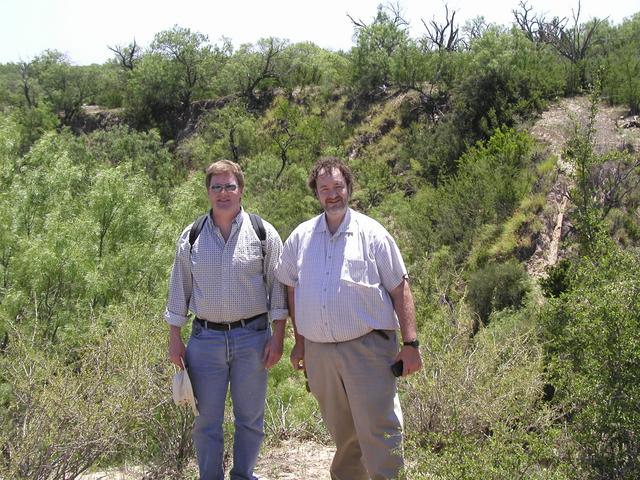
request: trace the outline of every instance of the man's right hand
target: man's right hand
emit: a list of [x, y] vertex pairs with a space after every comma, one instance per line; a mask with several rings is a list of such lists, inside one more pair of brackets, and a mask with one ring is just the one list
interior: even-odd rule
[[182, 340], [180, 332], [180, 328], [172, 325], [170, 326], [169, 341], [169, 357], [170, 361], [182, 369], [183, 365], [182, 359], [184, 358], [186, 350], [184, 343]]
[[296, 341], [296, 342], [291, 352], [290, 356], [290, 360], [294, 370], [300, 370], [304, 369], [304, 345], [303, 341]]

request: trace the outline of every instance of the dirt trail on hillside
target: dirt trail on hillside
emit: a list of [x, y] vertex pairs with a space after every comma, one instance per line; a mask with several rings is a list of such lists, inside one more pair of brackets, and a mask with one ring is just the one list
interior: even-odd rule
[[[531, 135], [548, 148], [548, 154], [556, 156], [558, 160], [556, 167], [556, 179], [553, 186], [547, 196], [547, 208], [542, 219], [545, 228], [536, 241], [536, 250], [527, 263], [527, 270], [530, 275], [536, 277], [544, 276], [548, 267], [555, 265], [562, 254], [562, 240], [569, 229], [568, 214], [571, 207], [567, 194], [572, 184], [572, 165], [563, 158], [563, 150], [574, 132], [576, 123], [580, 128], [587, 128], [590, 111], [590, 102], [588, 97], [574, 97], [562, 99], [545, 111], [530, 130]], [[596, 114], [594, 142], [594, 151], [600, 154], [613, 150], [618, 150], [629, 144], [637, 152], [640, 148], [640, 129], [623, 129], [618, 127], [627, 111], [623, 106], [611, 107], [601, 103]]]

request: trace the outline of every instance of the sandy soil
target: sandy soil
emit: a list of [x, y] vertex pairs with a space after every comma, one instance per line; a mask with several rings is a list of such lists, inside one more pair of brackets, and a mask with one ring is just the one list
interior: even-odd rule
[[[261, 480], [330, 480], [329, 469], [335, 449], [331, 447], [312, 442], [302, 442], [295, 440], [291, 440], [282, 443], [276, 447], [265, 449], [256, 467], [255, 474]], [[140, 467], [130, 467], [86, 474], [81, 476], [77, 480], [141, 480], [144, 473]]]

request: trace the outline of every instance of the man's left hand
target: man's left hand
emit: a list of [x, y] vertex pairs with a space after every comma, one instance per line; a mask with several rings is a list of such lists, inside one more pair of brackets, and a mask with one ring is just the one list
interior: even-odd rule
[[410, 346], [403, 346], [399, 353], [398, 353], [394, 361], [403, 360], [403, 371], [402, 376], [406, 376], [419, 371], [422, 367], [422, 361], [419, 350], [417, 348]]

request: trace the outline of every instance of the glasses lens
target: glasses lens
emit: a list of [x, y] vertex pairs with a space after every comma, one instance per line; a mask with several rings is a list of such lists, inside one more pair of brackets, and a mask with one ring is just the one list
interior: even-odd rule
[[223, 191], [221, 190], [224, 190], [228, 192], [233, 192], [237, 189], [237, 185], [235, 184], [212, 184], [210, 188], [215, 193], [219, 193]]

